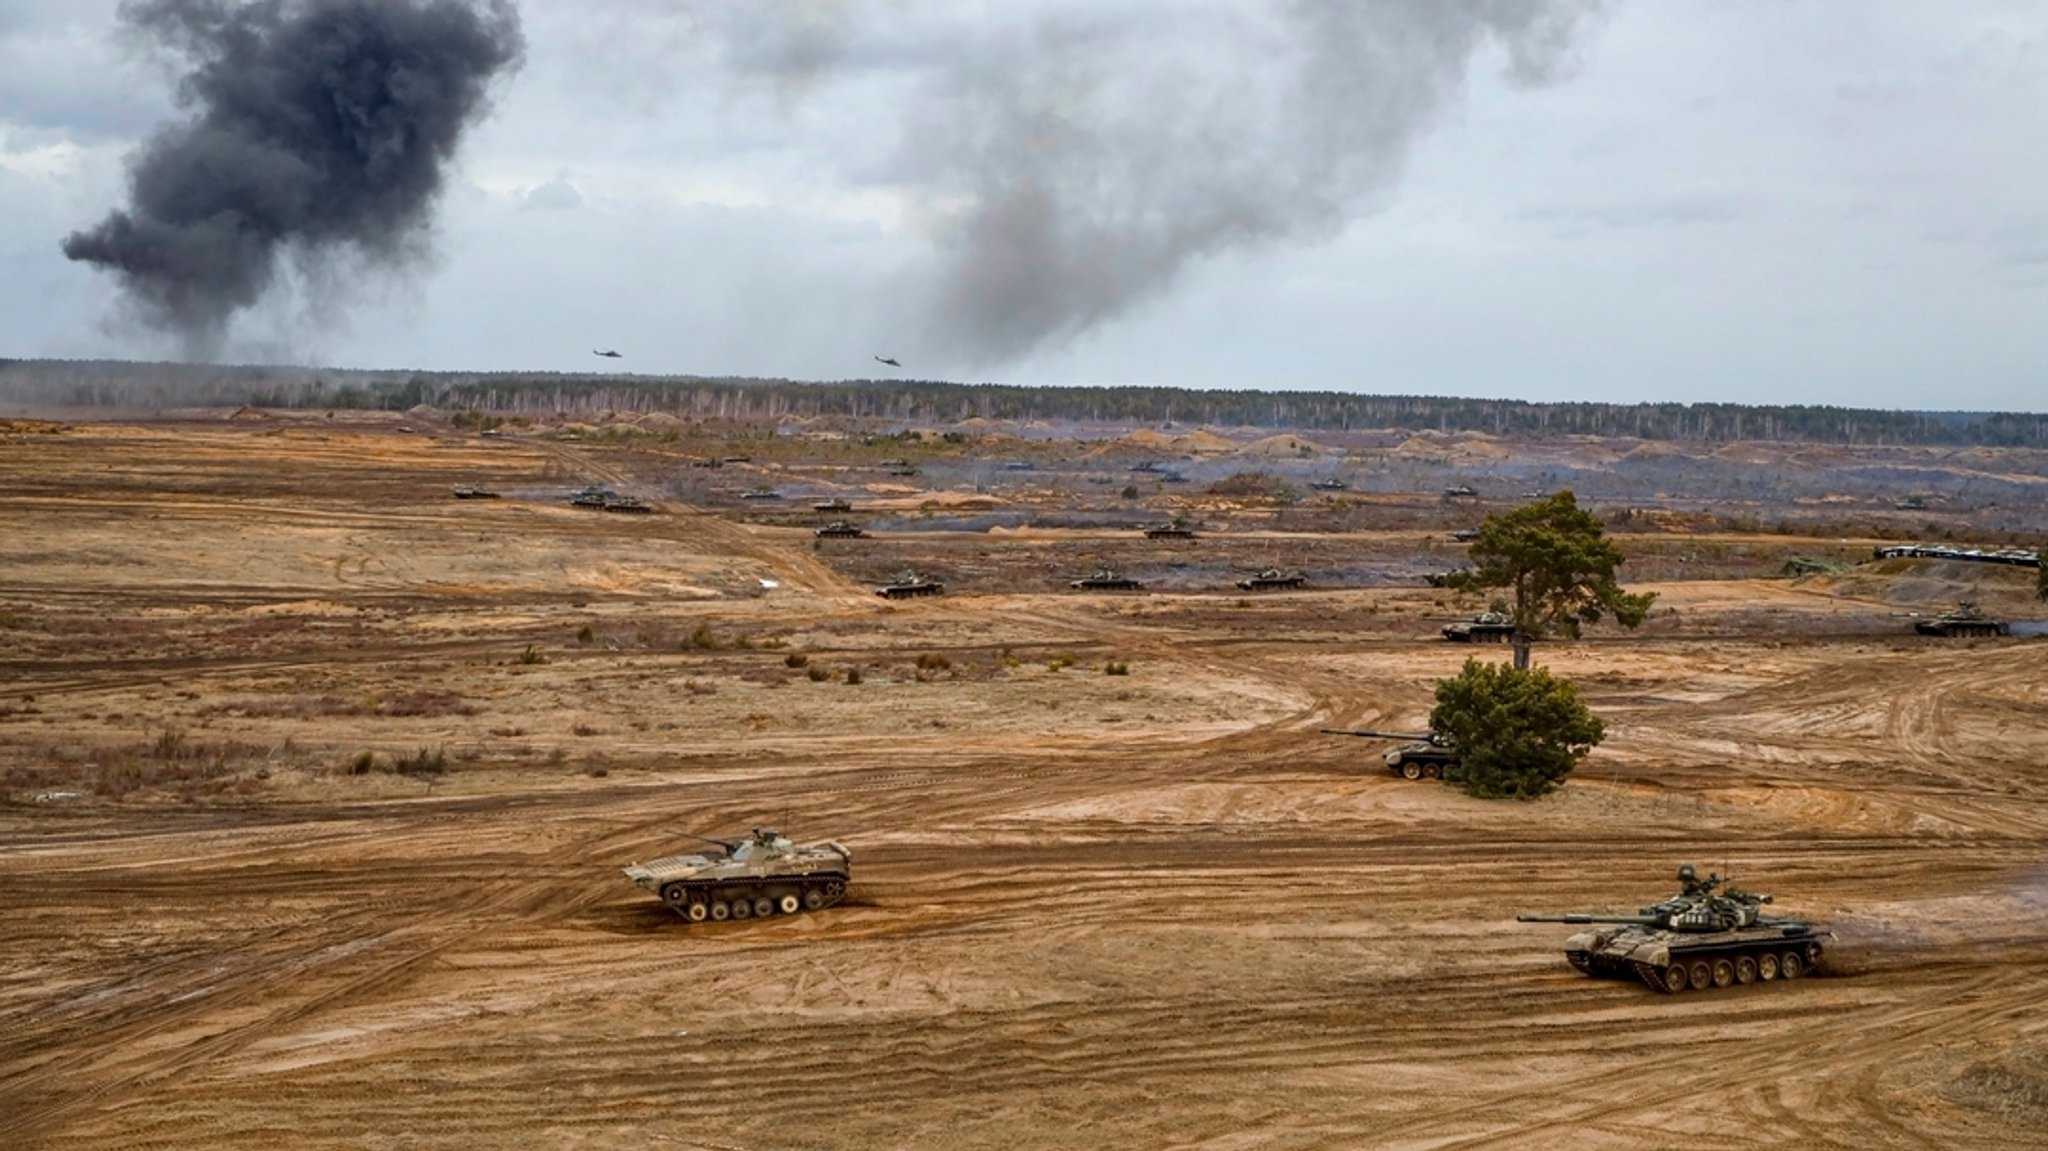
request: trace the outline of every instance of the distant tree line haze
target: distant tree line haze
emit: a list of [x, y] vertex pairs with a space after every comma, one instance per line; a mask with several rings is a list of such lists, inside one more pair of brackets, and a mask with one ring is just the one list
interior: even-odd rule
[[404, 410], [418, 405], [503, 412], [668, 412], [687, 417], [748, 421], [829, 418], [940, 425], [970, 419], [1238, 427], [1334, 431], [1370, 429], [1481, 433], [1528, 438], [1580, 435], [1688, 442], [1781, 441], [1865, 445], [2048, 446], [2048, 414], [1878, 410], [1801, 405], [1551, 402], [1325, 392], [1284, 392], [1147, 387], [1029, 386], [886, 380], [819, 382], [766, 379], [535, 373], [439, 373], [94, 361], [0, 360], [0, 402], [129, 407], [232, 406]]

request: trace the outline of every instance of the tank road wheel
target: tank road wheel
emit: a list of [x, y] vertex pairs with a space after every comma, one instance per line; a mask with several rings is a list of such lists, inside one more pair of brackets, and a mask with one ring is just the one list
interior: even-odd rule
[[802, 901], [804, 908], [808, 911], [817, 911], [825, 905], [826, 898], [822, 890], [816, 887], [809, 887], [803, 892]]
[[732, 901], [731, 910], [732, 917], [736, 920], [743, 920], [749, 918], [752, 913], [752, 905], [750, 901], [744, 898], [737, 898]]
[[1403, 778], [1410, 781], [1420, 780], [1423, 776], [1423, 769], [1419, 763], [1412, 761], [1406, 761], [1400, 766], [1400, 771]]
[[1675, 993], [1685, 990], [1688, 985], [1688, 975], [1684, 964], [1672, 964], [1663, 970], [1663, 981], [1667, 992]]
[[764, 896], [756, 898], [753, 902], [753, 912], [756, 918], [766, 918], [774, 914], [776, 907], [776, 902]]
[[1441, 765], [1431, 764], [1425, 768], [1425, 777], [1431, 779], [1439, 779], [1442, 775], [1442, 770]]
[[709, 905], [709, 916], [715, 921], [726, 921], [730, 916], [731, 910], [728, 904], [722, 900], [714, 900]]
[[825, 885], [825, 894], [828, 898], [837, 899], [843, 896], [846, 888], [844, 880], [829, 880]]
[[1735, 962], [1734, 978], [1736, 983], [1746, 985], [1754, 982], [1758, 977], [1757, 963], [1754, 958], [1745, 955], [1737, 958]]
[[1804, 963], [1798, 951], [1786, 951], [1779, 957], [1779, 968], [1781, 977], [1788, 980], [1800, 978], [1804, 971]]
[[1779, 974], [1778, 958], [1774, 954], [1766, 952], [1757, 957], [1757, 974], [1759, 980], [1766, 981], [1776, 979]]
[[672, 904], [679, 904], [685, 901], [687, 891], [681, 883], [669, 883], [662, 888], [660, 894], [665, 901]]
[[703, 922], [710, 913], [709, 905], [701, 901], [689, 903], [685, 912], [687, 919], [691, 922]]
[[799, 910], [800, 900], [796, 894], [783, 894], [777, 902], [778, 909], [783, 915], [794, 914]]
[[1712, 970], [1710, 965], [1703, 960], [1692, 962], [1688, 969], [1688, 980], [1691, 987], [1698, 990], [1704, 990], [1712, 986]]
[[1713, 985], [1717, 988], [1724, 988], [1734, 982], [1736, 973], [1734, 966], [1727, 958], [1714, 960], [1712, 974]]
[[1805, 950], [1805, 967], [1808, 972], [1817, 972], [1821, 961], [1822, 953], [1821, 943], [1814, 942], [1808, 944]]

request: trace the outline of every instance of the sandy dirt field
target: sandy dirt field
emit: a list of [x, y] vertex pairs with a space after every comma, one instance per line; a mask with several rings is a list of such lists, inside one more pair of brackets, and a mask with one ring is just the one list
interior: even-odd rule
[[[1263, 567], [1276, 537], [1215, 516], [1163, 592], [1073, 595], [1062, 581], [1143, 544], [1088, 531], [957, 532], [817, 544], [801, 526], [748, 523], [660, 495], [677, 461], [646, 451], [361, 419], [93, 423], [0, 438], [0, 1146], [11, 1148], [942, 1148], [2041, 1147], [2048, 1124], [2048, 639], [1922, 640], [1904, 615], [1964, 592], [2007, 614], [2028, 611], [2031, 572], [1892, 562], [1809, 581], [1660, 578], [1650, 624], [1538, 647], [1538, 661], [1576, 680], [1611, 734], [1555, 797], [1499, 804], [1387, 775], [1374, 742], [1316, 734], [1321, 725], [1419, 725], [1435, 682], [1472, 653], [1434, 633], [1471, 607], [1412, 581], [1328, 578], [1302, 592], [1247, 596], [1204, 573]], [[1685, 861], [1731, 875], [1837, 932], [1825, 977], [1671, 996], [1575, 974], [1558, 949], [1566, 927], [1515, 923], [1516, 911], [1626, 911], [1664, 896]], [[756, 825], [849, 845], [856, 865], [849, 902], [812, 915], [688, 926], [618, 868]], [[869, 581], [928, 550], [968, 574], [953, 595], [887, 603]], [[1358, 534], [1283, 555], [1408, 563], [1425, 541]], [[589, 482], [649, 492], [660, 513], [619, 517], [569, 508], [562, 496]], [[476, 482], [508, 498], [457, 502], [450, 487]]]

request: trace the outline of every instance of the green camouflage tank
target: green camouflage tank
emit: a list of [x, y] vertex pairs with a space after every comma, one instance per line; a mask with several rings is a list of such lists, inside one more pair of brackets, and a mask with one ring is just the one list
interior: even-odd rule
[[1570, 936], [1564, 943], [1565, 958], [1578, 970], [1595, 977], [1632, 978], [1666, 994], [1796, 978], [1820, 968], [1824, 944], [1832, 934], [1807, 922], [1764, 915], [1761, 910], [1773, 897], [1739, 890], [1715, 874], [1701, 880], [1689, 863], [1678, 870], [1681, 893], [1630, 915], [1565, 914], [1561, 915], [1517, 915], [1517, 921], [1583, 924], [1593, 929]]

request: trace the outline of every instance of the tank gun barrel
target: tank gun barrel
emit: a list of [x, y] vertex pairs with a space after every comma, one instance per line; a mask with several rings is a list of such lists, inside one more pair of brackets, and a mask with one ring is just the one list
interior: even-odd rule
[[1339, 729], [1326, 727], [1319, 729], [1321, 733], [1387, 739], [1429, 740], [1433, 738], [1433, 732], [1405, 732], [1368, 729]]
[[1599, 915], [1579, 913], [1551, 914], [1518, 914], [1515, 919], [1519, 922], [1557, 923], [1584, 925], [1597, 924], [1629, 924], [1645, 926], [1657, 926], [1662, 922], [1658, 917], [1642, 915]]

